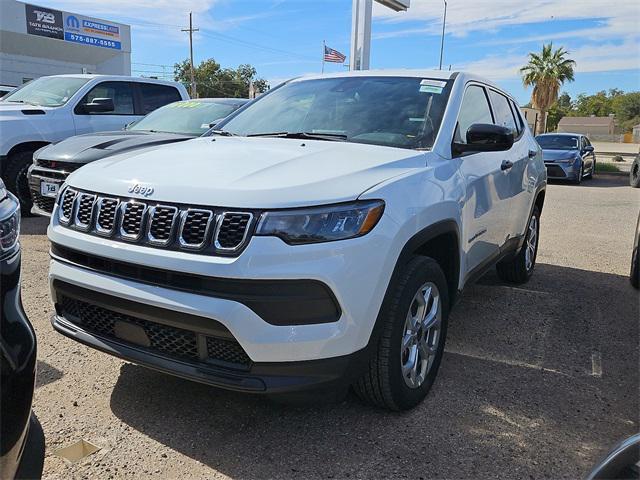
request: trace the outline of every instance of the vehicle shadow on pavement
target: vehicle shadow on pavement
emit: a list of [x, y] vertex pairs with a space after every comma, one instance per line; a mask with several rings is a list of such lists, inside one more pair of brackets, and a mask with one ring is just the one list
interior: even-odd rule
[[64, 374], [62, 371], [41, 360], [37, 360], [37, 365], [36, 388], [52, 383], [62, 378]]
[[[629, 184], [629, 174], [613, 173], [615, 174], [597, 173], [593, 179], [583, 179], [582, 183], [577, 188], [590, 187], [605, 188], [625, 186], [631, 188]], [[565, 180], [548, 179], [548, 183], [554, 185], [576, 187], [572, 182]]]
[[50, 220], [48, 217], [33, 216], [31, 217], [23, 217], [21, 221], [21, 235], [46, 235], [47, 228]]
[[[618, 440], [638, 430], [638, 296], [624, 276], [539, 264], [531, 282], [518, 288], [502, 285], [492, 272], [467, 291], [451, 317], [447, 350], [437, 381], [427, 399], [414, 410], [402, 414], [390, 413], [363, 405], [352, 395], [340, 404], [321, 407], [292, 408], [270, 402], [264, 398], [224, 391], [162, 374], [129, 364], [123, 365], [111, 397], [111, 410], [120, 420], [153, 439], [232, 478], [302, 477], [317, 478], [372, 477], [378, 478], [465, 477], [584, 477], [596, 461]], [[171, 460], [158, 454], [153, 460], [160, 472], [172, 471]]]

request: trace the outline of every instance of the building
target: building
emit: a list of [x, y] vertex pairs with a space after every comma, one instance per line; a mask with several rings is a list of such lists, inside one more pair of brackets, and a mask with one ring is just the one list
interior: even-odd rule
[[571, 117], [565, 116], [559, 122], [557, 132], [576, 133], [584, 134], [589, 136], [598, 135], [607, 135], [611, 136], [614, 135], [615, 125], [614, 116], [600, 117], [593, 116], [587, 117]]
[[633, 126], [632, 135], [632, 141], [636, 143], [640, 143], [640, 124]]
[[87, 73], [121, 75], [131, 75], [131, 43], [129, 26], [84, 15], [66, 12], [11, 0], [0, 0], [0, 84], [18, 86], [32, 79], [47, 75], [78, 73]]
[[534, 133], [532, 134], [536, 135], [543, 132], [537, 132], [536, 127], [538, 120], [541, 114], [540, 110], [528, 107], [521, 107], [521, 110], [528, 124], [530, 129]]

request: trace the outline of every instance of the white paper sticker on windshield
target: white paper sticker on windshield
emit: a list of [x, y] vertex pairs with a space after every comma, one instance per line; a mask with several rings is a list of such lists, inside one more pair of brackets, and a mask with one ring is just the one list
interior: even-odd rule
[[435, 86], [443, 88], [447, 85], [445, 81], [434, 80], [430, 79], [422, 79], [420, 85], [425, 86], [423, 85]]
[[202, 129], [206, 129], [211, 128], [211, 125], [208, 123], [203, 123], [200, 128]]

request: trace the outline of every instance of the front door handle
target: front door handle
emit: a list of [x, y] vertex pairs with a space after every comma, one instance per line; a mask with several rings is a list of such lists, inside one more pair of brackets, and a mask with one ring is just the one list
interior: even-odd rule
[[537, 155], [537, 151], [531, 150], [529, 150], [528, 154], [529, 158], [533, 158]]
[[504, 171], [509, 169], [513, 167], [513, 162], [512, 162], [508, 160], [503, 160], [501, 164], [501, 170]]

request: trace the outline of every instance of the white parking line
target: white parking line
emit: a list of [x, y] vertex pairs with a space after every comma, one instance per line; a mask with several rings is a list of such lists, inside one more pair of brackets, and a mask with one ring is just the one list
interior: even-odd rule
[[463, 356], [479, 360], [504, 364], [507, 365], [539, 370], [572, 378], [576, 378], [574, 376], [557, 370], [547, 368], [542, 366], [514, 360], [493, 358], [479, 355], [445, 349], [446, 353]]
[[600, 352], [596, 350], [592, 352], [592, 376], [600, 378], [602, 377], [602, 361]]
[[511, 290], [520, 292], [537, 294], [542, 295], [548, 295], [552, 294], [552, 292], [540, 291], [509, 286], [507, 285], [499, 285], [500, 288], [503, 288]]

